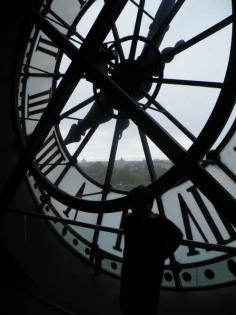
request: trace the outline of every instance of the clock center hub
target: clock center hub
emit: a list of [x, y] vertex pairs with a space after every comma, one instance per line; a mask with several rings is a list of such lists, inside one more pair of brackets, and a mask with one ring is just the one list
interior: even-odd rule
[[[127, 36], [114, 43], [109, 47], [104, 48], [108, 59], [100, 63], [99, 68], [113, 80], [116, 84], [121, 89], [135, 101], [145, 108], [148, 108], [156, 97], [159, 92], [162, 82], [163, 77], [164, 65], [161, 54], [157, 47], [149, 40], [141, 36], [135, 37], [131, 36]], [[91, 80], [94, 84], [94, 93], [96, 97], [96, 100], [103, 112], [106, 112], [109, 116], [114, 118], [119, 116], [126, 117], [124, 99], [118, 91], [114, 94], [114, 90], [106, 89], [104, 86], [100, 87], [100, 82], [92, 78]], [[125, 46], [131, 46], [136, 39], [137, 45], [142, 45], [148, 52], [144, 58], [143, 53], [135, 53], [131, 56], [131, 52], [127, 52]], [[114, 114], [114, 110], [118, 110], [121, 115]]]
[[132, 97], [137, 101], [143, 98], [144, 94], [144, 92], [148, 92], [151, 89], [152, 83], [150, 80], [148, 80], [143, 69], [137, 60], [125, 60], [117, 65], [111, 72], [111, 77], [126, 93]]

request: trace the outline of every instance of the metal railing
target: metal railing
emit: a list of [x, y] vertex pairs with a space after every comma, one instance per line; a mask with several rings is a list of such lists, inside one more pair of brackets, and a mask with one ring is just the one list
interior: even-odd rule
[[[87, 223], [84, 222], [71, 220], [44, 214], [17, 209], [14, 209], [10, 208], [8, 213], [12, 213], [20, 215], [26, 215], [35, 218], [47, 221], [60, 222], [64, 224], [77, 226], [84, 227], [91, 229], [95, 229], [100, 231], [118, 234], [124, 234], [124, 230], [122, 229], [114, 228], [106, 226], [99, 225]], [[227, 253], [230, 254], [236, 254], [236, 247], [217, 244], [207, 243], [197, 241], [189, 240], [182, 240], [179, 245], [188, 246], [193, 246], [199, 248], [210, 250]]]

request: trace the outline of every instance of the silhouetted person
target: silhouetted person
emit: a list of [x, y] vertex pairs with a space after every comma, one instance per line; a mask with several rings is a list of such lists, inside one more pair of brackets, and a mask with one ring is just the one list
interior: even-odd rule
[[122, 311], [124, 315], [156, 315], [158, 306], [160, 290], [163, 274], [165, 259], [169, 257], [177, 248], [183, 236], [182, 232], [170, 220], [155, 214], [151, 211], [154, 199], [150, 190], [142, 185], [130, 192], [130, 200], [132, 207], [132, 213], [127, 215], [124, 228], [125, 243], [123, 264], [121, 274], [120, 301]]

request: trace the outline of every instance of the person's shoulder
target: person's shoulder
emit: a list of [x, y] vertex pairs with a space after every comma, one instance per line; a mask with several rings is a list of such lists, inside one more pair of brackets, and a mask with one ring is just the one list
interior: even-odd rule
[[158, 214], [154, 214], [153, 216], [153, 220], [155, 220], [161, 227], [163, 229], [167, 231], [171, 231], [170, 230], [177, 232], [177, 231], [181, 233], [182, 233], [178, 227], [169, 219], [165, 217]]
[[154, 213], [152, 213], [150, 217], [150, 221], [151, 220], [161, 223], [168, 221], [166, 220], [169, 220], [164, 217], [158, 214]]
[[183, 234], [179, 228], [169, 219], [165, 217], [155, 213], [152, 213], [146, 221], [146, 229], [155, 230], [158, 235], [165, 235], [169, 238], [172, 239], [176, 239], [180, 240], [183, 238]]
[[173, 224], [173, 222], [169, 219], [166, 217], [155, 213], [155, 215], [153, 212], [152, 217], [152, 219], [164, 224]]
[[128, 213], [125, 215], [124, 226], [126, 227], [133, 224], [134, 223], [134, 219], [132, 213]]
[[151, 213], [151, 214], [148, 218], [147, 217], [145, 221], [151, 223], [149, 224], [158, 225], [162, 225], [165, 220], [163, 217], [158, 214], [154, 213]]
[[125, 218], [125, 220], [129, 221], [133, 220], [133, 216], [132, 213], [126, 213]]

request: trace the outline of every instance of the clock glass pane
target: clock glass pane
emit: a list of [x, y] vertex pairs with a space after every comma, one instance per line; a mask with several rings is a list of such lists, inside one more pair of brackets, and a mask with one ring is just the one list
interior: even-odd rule
[[[88, 60], [83, 56], [86, 66], [80, 64], [77, 72], [81, 74], [75, 88], [66, 102], [60, 115], [48, 134], [35, 158], [34, 162], [42, 177], [54, 185], [55, 189], [82, 200], [102, 202], [118, 199], [127, 195], [130, 190], [140, 184], [149, 185], [170, 174], [175, 161], [170, 155], [166, 144], [158, 141], [162, 129], [184, 153], [199, 145], [199, 163], [235, 197], [235, 164], [236, 138], [234, 134], [233, 113], [227, 125], [227, 117], [221, 128], [227, 130], [219, 136], [217, 131], [207, 149], [202, 149], [202, 130], [213, 132], [212, 118], [216, 108], [220, 108], [223, 114], [226, 105], [229, 117], [234, 104], [225, 97], [226, 83], [232, 64], [231, 50], [235, 27], [232, 16], [234, 9], [230, 0], [212, 0], [184, 1], [179, 7], [175, 1], [141, 1], [129, 1], [109, 32], [92, 61], [100, 74], [115, 82], [138, 107], [160, 127], [152, 138], [144, 132], [143, 124], [130, 117], [128, 106], [122, 97], [113, 94], [102, 80], [88, 66]], [[234, 280], [235, 275], [232, 270], [234, 263], [235, 229], [221, 214], [191, 180], [183, 177], [176, 184], [168, 186], [162, 194], [158, 194], [152, 210], [169, 218], [183, 231], [184, 237], [189, 243], [182, 244], [171, 258], [166, 260], [163, 287], [176, 288], [192, 288], [223, 284]], [[87, 211], [58, 200], [45, 189], [29, 171], [28, 179], [33, 192], [44, 213], [66, 219], [71, 222], [51, 222], [52, 227], [76, 253], [94, 264], [95, 268], [119, 277], [123, 258], [124, 239], [120, 231], [123, 227], [127, 209], [111, 209], [110, 213], [106, 213], [98, 206], [95, 212], [93, 207]], [[23, 142], [32, 134], [51, 100], [60, 88], [62, 82], [73, 62], [71, 56], [55, 43], [38, 25], [34, 25], [29, 32], [27, 43], [22, 49], [21, 66], [18, 75], [18, 96], [16, 108]], [[40, 11], [42, 17], [59, 31], [78, 53], [86, 42], [86, 38], [104, 5], [104, 0], [79, 1], [45, 0]], [[98, 226], [114, 228], [109, 231], [100, 231]], [[72, 222], [91, 224], [81, 226]], [[185, 169], [184, 163], [180, 168]]]

